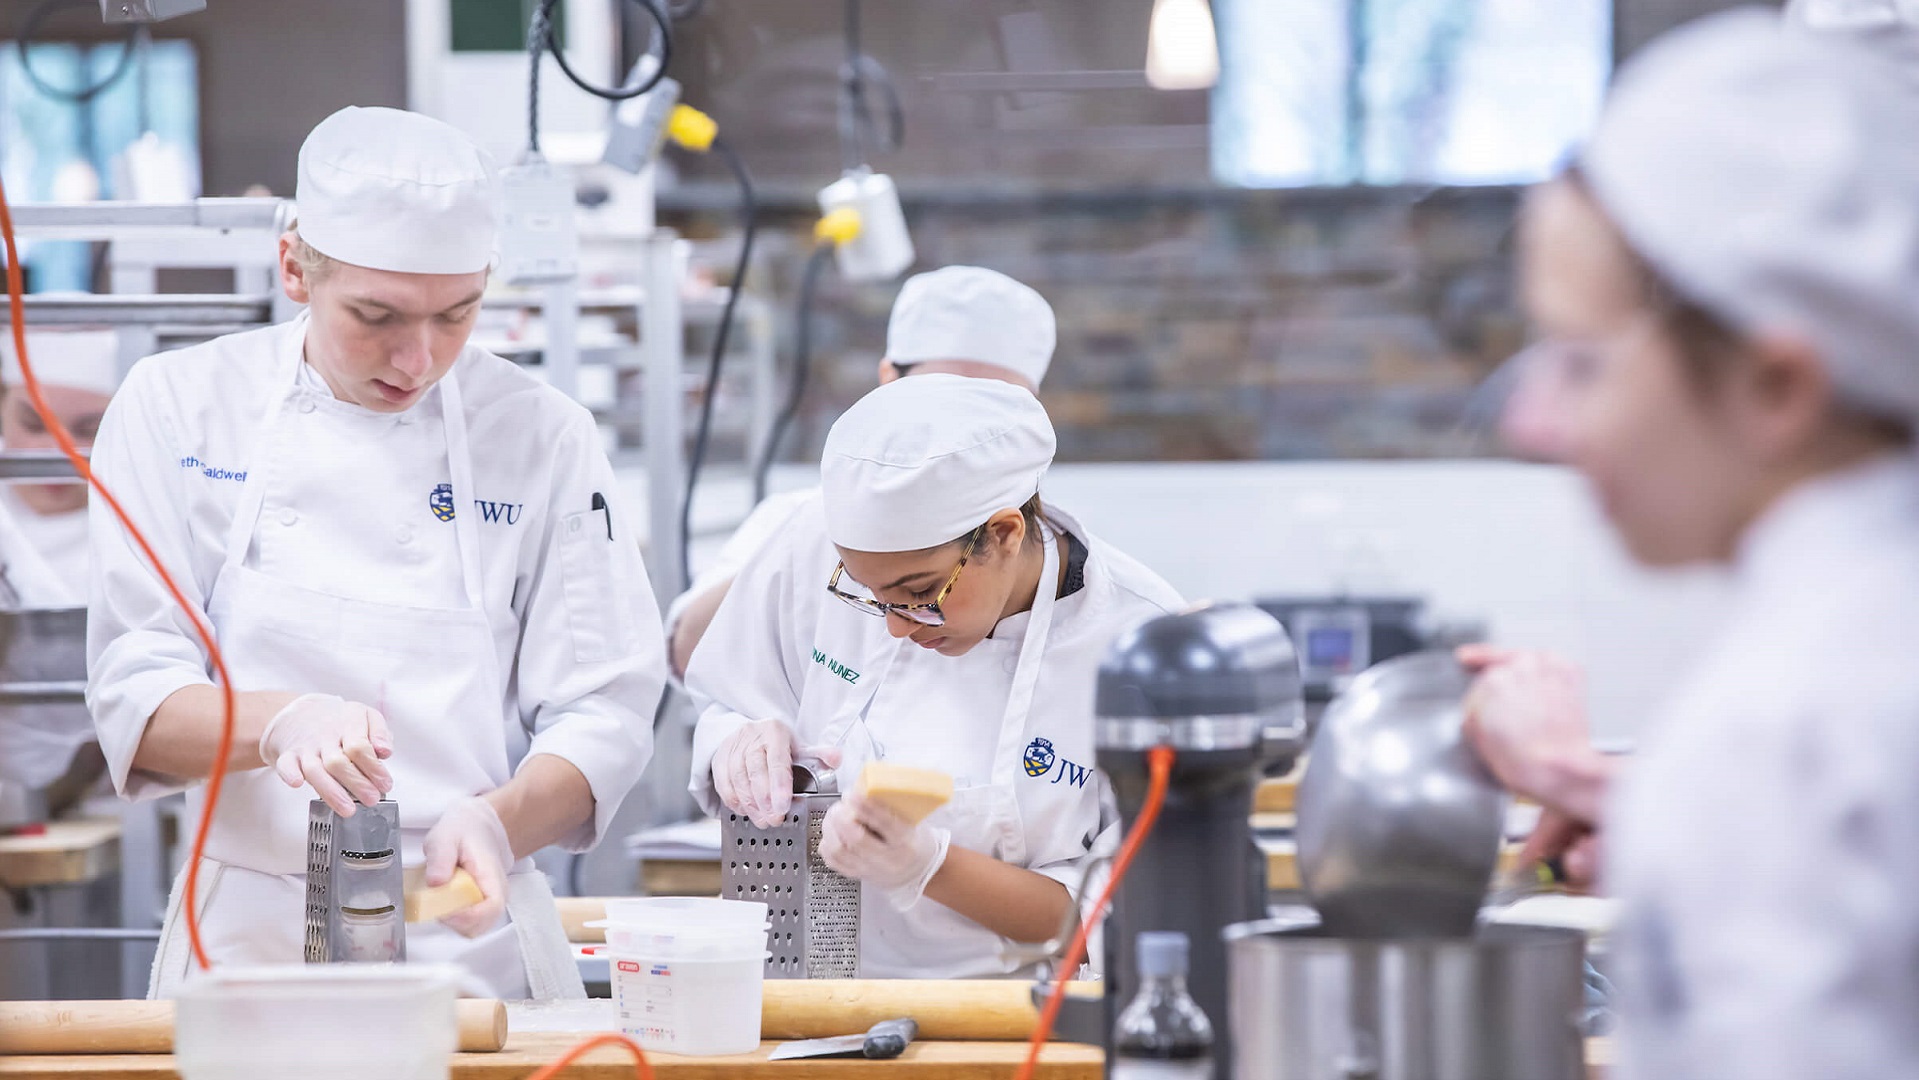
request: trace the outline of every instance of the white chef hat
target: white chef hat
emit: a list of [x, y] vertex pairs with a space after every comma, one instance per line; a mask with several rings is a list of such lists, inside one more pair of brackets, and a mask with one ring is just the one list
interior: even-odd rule
[[1028, 391], [1004, 382], [929, 373], [883, 385], [857, 402], [834, 423], [822, 453], [822, 495], [827, 528], [832, 541], [843, 548], [867, 552], [915, 551], [944, 544], [968, 533], [1001, 509], [1020, 508], [1035, 495], [1055, 453], [1055, 433], [1042, 404]]
[[[65, 387], [111, 396], [119, 385], [121, 374], [119, 336], [114, 330], [31, 330], [26, 334], [30, 358], [36, 375], [43, 385]], [[0, 329], [0, 378], [10, 390], [24, 387], [24, 379], [10, 329]]]
[[885, 358], [897, 365], [950, 360], [974, 361], [1008, 369], [1038, 388], [1048, 369], [1056, 344], [1056, 321], [1050, 305], [1037, 291], [1001, 273], [977, 266], [951, 266], [913, 276], [904, 283], [891, 311]]
[[324, 119], [308, 136], [299, 154], [296, 198], [299, 235], [314, 249], [338, 261], [374, 269], [409, 273], [460, 274], [488, 269], [493, 259], [500, 213], [497, 175], [491, 159], [465, 134], [441, 121], [411, 112], [387, 108], [347, 107]]
[[1588, 186], [1633, 248], [1679, 291], [1743, 332], [1785, 332], [1805, 338], [1820, 351], [1840, 396], [1855, 406], [1902, 416], [1919, 416], [1919, 135], [1919, 99], [1884, 52], [1851, 35], [1810, 34], [1763, 12], [1735, 12], [1701, 20], [1661, 38], [1625, 65], [1580, 164]]

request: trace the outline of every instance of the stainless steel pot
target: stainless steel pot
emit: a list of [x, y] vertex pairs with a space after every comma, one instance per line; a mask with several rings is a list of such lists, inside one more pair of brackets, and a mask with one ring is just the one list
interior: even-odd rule
[[1470, 934], [1496, 864], [1507, 798], [1462, 737], [1462, 701], [1470, 680], [1450, 653], [1431, 651], [1398, 657], [1365, 671], [1330, 705], [1314, 735], [1298, 795], [1297, 830], [1299, 869], [1303, 888], [1329, 932], [1352, 937], [1457, 937]]
[[1229, 1010], [1236, 1035], [1233, 1076], [1238, 1080], [1582, 1080], [1583, 1074], [1584, 936], [1570, 929], [1492, 924], [1472, 936], [1454, 939], [1377, 940], [1327, 937], [1311, 918], [1238, 924], [1228, 930]]

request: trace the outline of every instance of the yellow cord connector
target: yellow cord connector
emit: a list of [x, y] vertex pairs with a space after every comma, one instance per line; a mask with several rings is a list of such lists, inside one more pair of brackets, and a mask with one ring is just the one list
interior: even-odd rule
[[696, 108], [683, 104], [675, 106], [668, 119], [666, 127], [667, 134], [677, 145], [696, 152], [704, 152], [710, 149], [718, 133], [718, 125], [711, 117]]
[[831, 243], [836, 246], [842, 246], [856, 239], [862, 231], [863, 223], [858, 211], [849, 207], [841, 207], [826, 214], [815, 225], [815, 236], [817, 241]]

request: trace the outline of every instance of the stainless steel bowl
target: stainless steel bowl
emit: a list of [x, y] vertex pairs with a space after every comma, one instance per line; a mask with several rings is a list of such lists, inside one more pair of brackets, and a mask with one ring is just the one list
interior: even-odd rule
[[1507, 797], [1461, 737], [1462, 703], [1470, 678], [1449, 653], [1428, 651], [1400, 657], [1368, 669], [1331, 703], [1314, 735], [1297, 799], [1298, 862], [1302, 885], [1328, 933], [1344, 938], [1469, 936], [1497, 863]]

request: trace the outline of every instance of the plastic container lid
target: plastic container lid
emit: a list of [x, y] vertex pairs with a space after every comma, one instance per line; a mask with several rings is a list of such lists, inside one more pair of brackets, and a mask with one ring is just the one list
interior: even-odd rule
[[699, 897], [650, 897], [607, 900], [607, 919], [585, 924], [591, 926], [628, 924], [639, 928], [714, 927], [763, 926], [768, 919], [768, 905], [764, 903]]
[[1142, 976], [1151, 978], [1184, 977], [1188, 971], [1189, 939], [1185, 933], [1168, 931], [1139, 932], [1136, 939], [1137, 963]]

